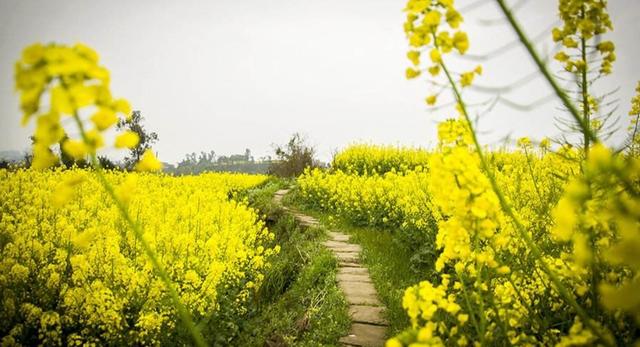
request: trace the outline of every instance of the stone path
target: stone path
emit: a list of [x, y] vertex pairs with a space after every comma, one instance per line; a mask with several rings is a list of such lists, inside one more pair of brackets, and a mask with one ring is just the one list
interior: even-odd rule
[[[338, 283], [344, 294], [349, 305], [349, 311], [352, 321], [351, 329], [348, 335], [341, 338], [340, 342], [347, 346], [379, 347], [384, 345], [386, 329], [388, 325], [382, 315], [384, 309], [377, 297], [377, 293], [373, 285], [367, 269], [360, 264], [359, 256], [361, 251], [361, 246], [349, 242], [349, 235], [336, 231], [328, 232], [330, 239], [322, 244], [332, 251], [338, 260], [339, 266], [337, 278]], [[313, 226], [319, 226], [319, 222], [314, 218], [294, 210], [285, 208], [295, 217], [300, 225], [308, 227]], [[289, 190], [278, 190], [274, 196], [274, 202], [281, 203], [283, 197]]]

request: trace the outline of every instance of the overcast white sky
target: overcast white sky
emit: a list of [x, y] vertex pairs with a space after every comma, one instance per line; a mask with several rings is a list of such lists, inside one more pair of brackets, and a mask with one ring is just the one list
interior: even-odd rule
[[[22, 48], [34, 42], [86, 43], [98, 51], [103, 65], [111, 71], [112, 91], [115, 96], [127, 98], [146, 117], [148, 128], [159, 133], [160, 141], [156, 148], [162, 161], [176, 162], [189, 152], [214, 149], [219, 154], [240, 153], [249, 147], [256, 157], [271, 154], [272, 143], [284, 143], [293, 132], [303, 132], [317, 148], [322, 159], [328, 160], [334, 150], [354, 142], [360, 142], [428, 146], [436, 142], [435, 122], [455, 114], [450, 108], [430, 112], [422, 99], [431, 92], [425, 80], [405, 80], [407, 44], [402, 30], [404, 1], [382, 0], [254, 0], [180, 1], [68, 0], [62, 1], [0, 0], [0, 150], [27, 150], [32, 127], [21, 128], [19, 122], [18, 97], [13, 88], [13, 63], [19, 58]], [[598, 90], [607, 91], [621, 87], [615, 97], [620, 99], [621, 129], [626, 127], [630, 100], [635, 84], [639, 78], [640, 0], [612, 0], [609, 5], [615, 28], [607, 37], [616, 42], [618, 60], [614, 66], [614, 76], [598, 82]], [[505, 137], [558, 135], [553, 119], [560, 114], [556, 100], [526, 113], [499, 104], [479, 120], [484, 143], [495, 143]], [[470, 32], [471, 54], [481, 55], [514, 40], [511, 28], [498, 21], [500, 13], [492, 0], [486, 0], [487, 4], [467, 12], [464, 27]], [[483, 64], [485, 73], [476, 83], [483, 86], [503, 86], [533, 71], [533, 66], [524, 51], [519, 47]], [[528, 0], [516, 13], [532, 36], [549, 28], [555, 18], [557, 0]], [[525, 104], [549, 94], [550, 90], [542, 80], [534, 80], [517, 90], [502, 94], [505, 98]], [[473, 101], [485, 100], [491, 97], [467, 90], [467, 97]], [[473, 66], [475, 62], [463, 61], [453, 69], [461, 71]], [[552, 45], [548, 39], [538, 43], [540, 49], [550, 49]], [[476, 0], [456, 0], [460, 8]], [[624, 135], [620, 131], [612, 141], [620, 141]]]

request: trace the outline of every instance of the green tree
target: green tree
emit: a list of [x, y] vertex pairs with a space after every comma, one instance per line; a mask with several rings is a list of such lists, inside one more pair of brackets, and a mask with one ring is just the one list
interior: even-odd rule
[[286, 145], [282, 146], [279, 145], [275, 147], [275, 153], [277, 157], [277, 160], [273, 161], [269, 167], [268, 173], [282, 177], [296, 177], [303, 173], [306, 168], [320, 167], [319, 161], [315, 157], [315, 148], [314, 148], [306, 143], [306, 139], [299, 133], [294, 133]]
[[117, 130], [128, 130], [136, 133], [139, 137], [139, 141], [137, 145], [131, 149], [129, 155], [124, 160], [125, 168], [132, 169], [142, 156], [147, 149], [151, 149], [153, 144], [155, 144], [159, 139], [157, 133], [152, 132], [145, 128], [143, 124], [144, 118], [139, 110], [134, 111], [129, 119], [122, 119], [117, 122]]

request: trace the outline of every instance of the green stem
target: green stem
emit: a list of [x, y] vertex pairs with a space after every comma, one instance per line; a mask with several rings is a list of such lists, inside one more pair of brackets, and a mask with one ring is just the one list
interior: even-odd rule
[[528, 152], [526, 146], [524, 146], [524, 150], [527, 161], [529, 172], [535, 189], [541, 204], [541, 207], [544, 206], [544, 201], [542, 197], [541, 191], [540, 191], [536, 177], [535, 177], [533, 168], [531, 163], [532, 161]]
[[484, 340], [486, 333], [486, 329], [487, 327], [485, 307], [483, 297], [482, 288], [481, 284], [482, 280], [480, 276], [482, 275], [482, 266], [479, 270], [479, 275], [476, 279], [476, 284], [478, 284], [479, 292], [478, 297], [480, 325], [482, 335], [481, 338], [482, 345], [485, 345]]
[[[91, 163], [96, 173], [98, 180], [116, 205], [121, 215], [125, 220], [139, 242], [168, 291], [178, 311], [180, 317], [193, 339], [196, 346], [203, 347], [207, 346], [202, 335], [195, 325], [190, 314], [181, 302], [170, 278], [147, 241], [143, 238], [143, 232], [139, 224], [134, 222], [124, 204], [118, 197], [113, 187], [108, 181], [94, 151], [90, 151], [90, 157]], [[90, 145], [84, 126], [76, 111], [73, 116], [84, 143]]]
[[505, 340], [509, 339], [508, 338], [508, 328], [503, 319], [501, 319], [500, 315], [499, 310], [495, 302], [494, 294], [491, 287], [490, 286], [488, 292], [487, 290], [488, 300], [489, 304], [494, 312], [496, 319], [498, 322], [498, 326], [503, 333]]
[[570, 113], [581, 129], [584, 135], [592, 142], [600, 142], [596, 136], [592, 131], [588, 123], [586, 123], [563, 89], [557, 83], [536, 51], [509, 9], [507, 7], [504, 0], [495, 0], [508, 20], [510, 24], [534, 61], [536, 65], [556, 94]]
[[[590, 120], [590, 110], [588, 96], [588, 84], [587, 75], [588, 69], [586, 49], [586, 39], [581, 35], [581, 55], [584, 65], [581, 71], [581, 87], [583, 112], [583, 116], [584, 124], [588, 127], [589, 131], [593, 131], [591, 127]], [[586, 132], [584, 132], [584, 149], [585, 161], [588, 157], [589, 147], [590, 143], [590, 139]], [[585, 14], [584, 15], [585, 9], [583, 3], [581, 11], [581, 17], [584, 18]]]
[[[482, 333], [479, 325], [477, 320], [467, 292], [465, 283], [464, 278], [461, 273], [459, 274], [456, 273], [461, 284], [462, 292], [467, 308], [472, 323], [480, 339], [481, 345], [484, 345], [484, 333]], [[480, 312], [479, 316], [483, 315], [485, 312]]]

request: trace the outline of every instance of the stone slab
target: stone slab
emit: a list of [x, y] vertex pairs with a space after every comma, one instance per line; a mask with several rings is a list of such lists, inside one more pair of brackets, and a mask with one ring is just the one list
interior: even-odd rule
[[368, 269], [361, 266], [356, 266], [358, 267], [342, 267], [338, 269], [338, 275], [348, 274], [352, 274], [369, 275]]
[[372, 282], [370, 276], [367, 274], [362, 274], [342, 273], [338, 273], [337, 278], [338, 281], [343, 282], [365, 282], [370, 283]]
[[341, 281], [338, 283], [340, 287], [346, 294], [363, 295], [376, 295], [377, 293], [372, 283], [362, 282], [347, 282]]
[[349, 314], [353, 322], [360, 323], [372, 324], [376, 325], [387, 326], [388, 322], [384, 319], [382, 314], [385, 308], [381, 307], [360, 305], [351, 305], [349, 308]]
[[350, 236], [343, 233], [337, 232], [333, 232], [329, 231], [328, 234], [332, 241], [348, 241]]
[[349, 305], [357, 305], [376, 306], [380, 306], [382, 305], [380, 301], [378, 300], [376, 296], [372, 295], [349, 295], [345, 294], [345, 296], [346, 300]]
[[358, 262], [344, 261], [340, 261], [339, 259], [338, 263], [339, 267], [361, 267], [361, 264]]
[[348, 345], [366, 347], [383, 347], [386, 339], [386, 328], [381, 326], [366, 324], [354, 323], [351, 328], [349, 335], [341, 338], [340, 342]]
[[362, 305], [379, 306], [381, 305], [377, 297], [377, 293], [373, 287], [370, 283], [368, 283], [339, 282], [339, 285], [343, 292], [347, 301], [351, 305]]
[[322, 244], [326, 247], [332, 250], [346, 252], [359, 252], [362, 250], [360, 246], [356, 244], [353, 244], [341, 241], [334, 241], [330, 240], [328, 241], [324, 241]]
[[334, 252], [335, 257], [340, 261], [344, 262], [355, 263], [359, 263], [359, 253], [353, 252]]

